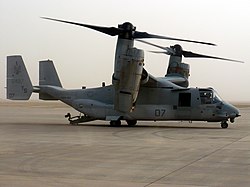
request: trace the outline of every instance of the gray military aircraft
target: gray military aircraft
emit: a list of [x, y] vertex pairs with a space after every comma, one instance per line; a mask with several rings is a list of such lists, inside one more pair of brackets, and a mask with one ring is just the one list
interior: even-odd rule
[[[7, 99], [14, 100], [28, 100], [33, 92], [39, 94], [39, 99], [46, 100], [59, 100], [80, 112], [80, 115], [72, 117], [69, 112], [66, 116], [71, 124], [76, 124], [96, 120], [105, 120], [110, 121], [110, 126], [121, 126], [121, 120], [125, 120], [129, 126], [135, 126], [138, 120], [142, 120], [163, 121], [167, 120], [221, 122], [221, 128], [228, 128], [228, 120], [233, 123], [235, 118], [240, 116], [238, 109], [221, 99], [213, 88], [188, 88], [189, 65], [181, 62], [182, 55], [185, 57], [195, 57], [212, 58], [224, 60], [231, 60], [222, 58], [202, 55], [183, 50], [180, 45], [176, 45], [169, 48], [164, 48], [160, 46], [140, 40], [144, 38], [154, 38], [196, 43], [210, 45], [216, 45], [211, 43], [167, 37], [136, 31], [136, 29], [131, 23], [125, 22], [117, 27], [103, 27], [49, 18], [43, 18], [50, 20], [86, 27], [112, 36], [118, 36], [115, 57], [114, 71], [111, 85], [88, 89], [84, 88], [80, 89], [68, 90], [63, 88], [55, 68], [52, 61], [48, 60], [39, 62], [39, 86], [33, 86], [21, 56], [17, 55], [7, 57]], [[149, 74], [144, 68], [144, 51], [134, 47], [134, 39], [166, 50], [163, 53], [170, 55], [170, 61], [166, 76], [157, 78]]]

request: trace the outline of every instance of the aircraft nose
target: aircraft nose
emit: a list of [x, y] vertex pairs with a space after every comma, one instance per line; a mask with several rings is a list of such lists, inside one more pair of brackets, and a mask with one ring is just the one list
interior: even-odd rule
[[239, 111], [236, 107], [232, 105], [227, 103], [226, 106], [227, 113], [229, 118], [230, 118], [230, 122], [232, 122], [233, 123], [235, 118], [241, 116]]
[[239, 111], [237, 108], [231, 105], [231, 112], [230, 110], [231, 114], [229, 114], [231, 118], [239, 117], [240, 116]]

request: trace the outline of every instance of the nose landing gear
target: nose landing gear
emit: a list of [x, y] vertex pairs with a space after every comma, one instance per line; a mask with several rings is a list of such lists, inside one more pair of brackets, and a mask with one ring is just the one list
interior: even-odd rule
[[228, 128], [228, 124], [227, 121], [222, 121], [221, 124], [221, 128]]

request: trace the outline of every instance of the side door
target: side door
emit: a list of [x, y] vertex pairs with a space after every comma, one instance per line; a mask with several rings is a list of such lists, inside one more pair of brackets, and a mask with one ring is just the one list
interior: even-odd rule
[[175, 112], [177, 112], [176, 116], [178, 120], [190, 120], [191, 118], [191, 102], [192, 104], [191, 100], [192, 96], [190, 92], [181, 92], [179, 93], [178, 102], [177, 111]]

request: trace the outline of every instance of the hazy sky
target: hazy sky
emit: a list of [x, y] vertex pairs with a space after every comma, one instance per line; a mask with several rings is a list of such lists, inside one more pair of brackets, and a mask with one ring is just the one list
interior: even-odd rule
[[[183, 59], [191, 65], [191, 72], [190, 83], [192, 87], [213, 87], [218, 91], [222, 98], [228, 101], [250, 101], [250, 1], [246, 0], [188, 0], [122, 0], [98, 0], [52, 0], [0, 0], [0, 98], [5, 98], [6, 74], [6, 56], [18, 54], [22, 55], [34, 86], [38, 84], [38, 60], [53, 59], [62, 83], [65, 88], [79, 88], [83, 85], [89, 87], [100, 86], [102, 81], [110, 84], [113, 71], [114, 52], [117, 38], [76, 26], [39, 19], [43, 16], [105, 26], [116, 26], [126, 21], [133, 23], [137, 30], [162, 35], [217, 43], [218, 47], [163, 40], [147, 40], [165, 46], [173, 45], [177, 43], [181, 44], [184, 49], [199, 53], [241, 60], [246, 62], [242, 64], [208, 59]], [[168, 56], [148, 53], [147, 50], [155, 50], [155, 48], [136, 42], [135, 46], [145, 50], [145, 68], [155, 77], [164, 76], [169, 58]]]

